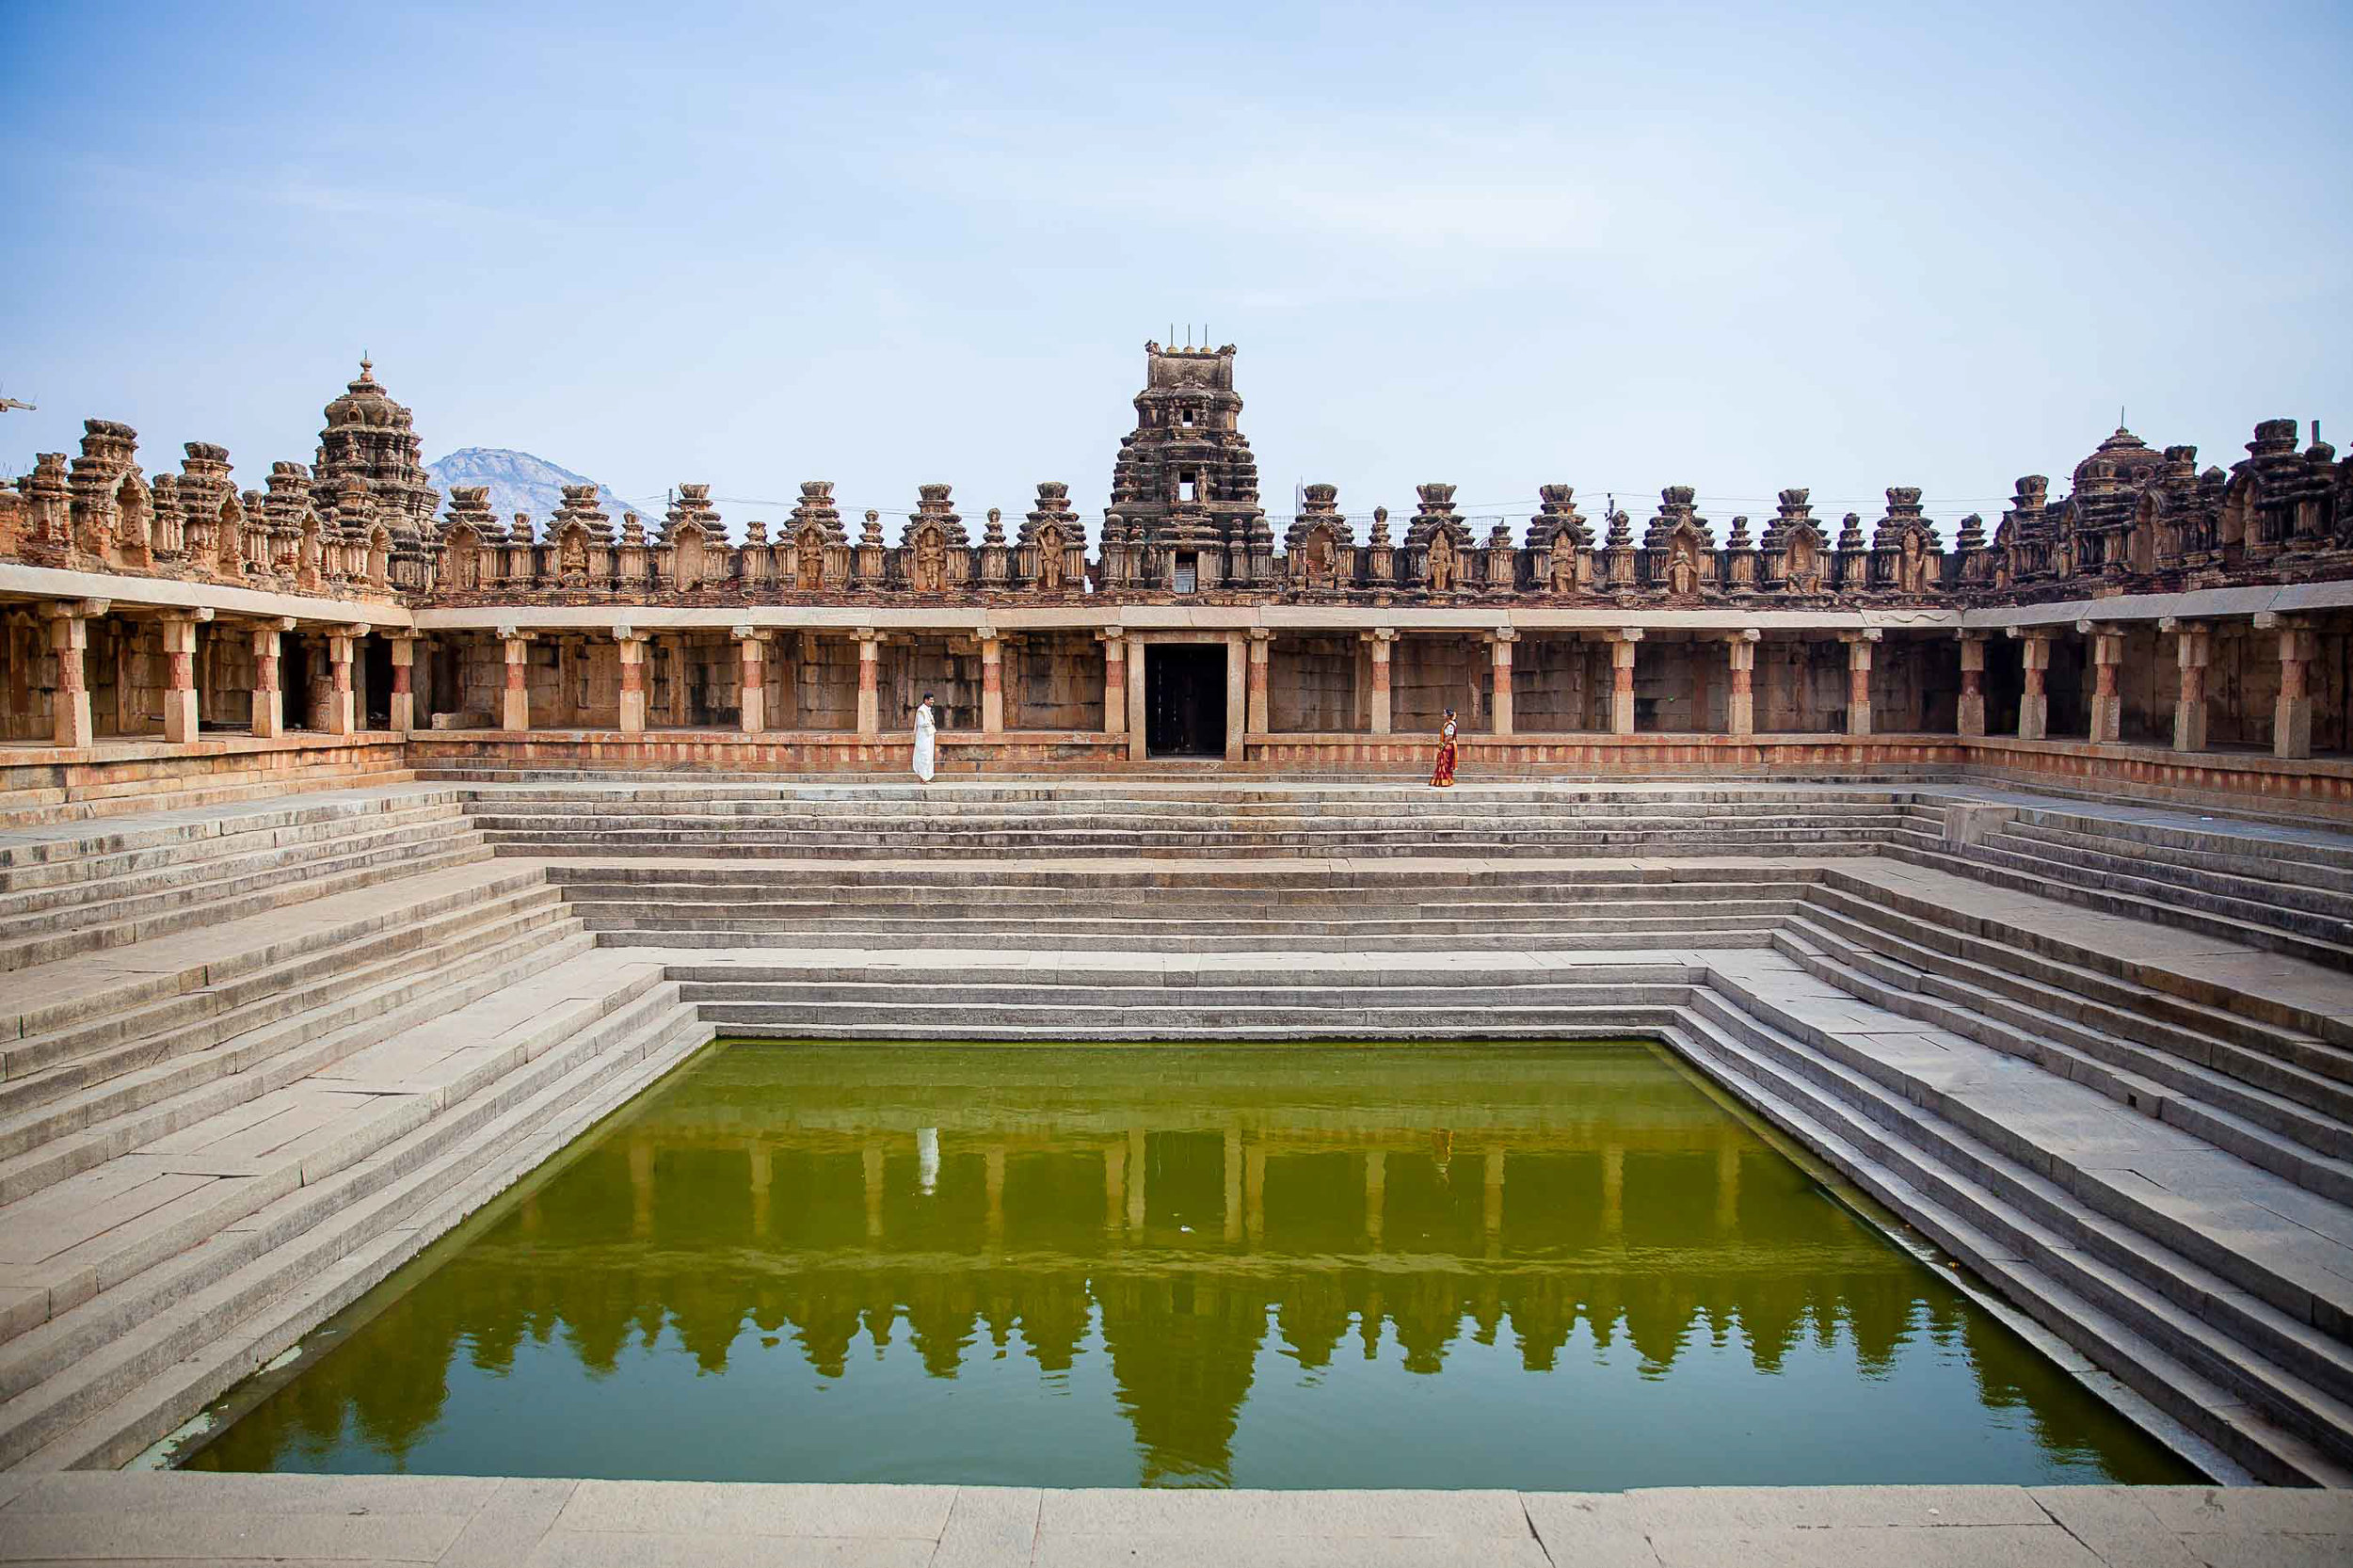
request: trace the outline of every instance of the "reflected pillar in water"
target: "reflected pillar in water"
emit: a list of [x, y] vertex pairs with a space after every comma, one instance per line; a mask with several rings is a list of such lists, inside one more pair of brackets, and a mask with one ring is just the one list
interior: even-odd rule
[[628, 1162], [632, 1199], [632, 1233], [633, 1237], [644, 1238], [651, 1234], [653, 1222], [653, 1147], [649, 1141], [640, 1137], [630, 1142]]
[[1505, 1175], [1505, 1150], [1499, 1146], [1488, 1148], [1484, 1155], [1482, 1221], [1488, 1257], [1499, 1256], [1502, 1224]]
[[1622, 1235], [1624, 1217], [1624, 1148], [1618, 1145], [1607, 1145], [1603, 1151], [1601, 1198], [1603, 1232], [1613, 1239]]
[[1103, 1149], [1106, 1203], [1105, 1230], [1115, 1238], [1121, 1230], [1125, 1210], [1125, 1174], [1127, 1150], [1125, 1144], [1112, 1144]]
[[1370, 1250], [1378, 1251], [1382, 1244], [1385, 1205], [1385, 1152], [1376, 1149], [1366, 1152], [1365, 1160], [1365, 1231]]
[[866, 1233], [871, 1240], [879, 1240], [883, 1233], [883, 1186], [885, 1164], [884, 1152], [880, 1146], [870, 1144], [863, 1148], [861, 1158]]
[[1715, 1218], [1718, 1230], [1729, 1233], [1737, 1228], [1740, 1150], [1728, 1141], [1718, 1148]]
[[984, 1158], [986, 1198], [986, 1244], [992, 1249], [1002, 1248], [1005, 1224], [1003, 1194], [1006, 1170], [1006, 1150], [1002, 1144], [987, 1147]]
[[[1242, 1213], [1243, 1162], [1242, 1147], [1239, 1129], [1229, 1127], [1224, 1133], [1224, 1240], [1230, 1245], [1241, 1240], [1243, 1226]], [[1258, 646], [1254, 643], [1254, 653]]]
[[1252, 1144], [1246, 1151], [1244, 1165], [1243, 1199], [1248, 1242], [1255, 1249], [1262, 1244], [1265, 1231], [1265, 1204], [1266, 1151], [1263, 1144]]
[[1139, 1127], [1128, 1133], [1128, 1173], [1127, 1193], [1127, 1224], [1129, 1231], [1140, 1233], [1145, 1224], [1146, 1161], [1145, 1132]]
[[770, 1150], [757, 1140], [746, 1144], [751, 1202], [751, 1229], [755, 1237], [764, 1236], [768, 1229], [772, 1166]]

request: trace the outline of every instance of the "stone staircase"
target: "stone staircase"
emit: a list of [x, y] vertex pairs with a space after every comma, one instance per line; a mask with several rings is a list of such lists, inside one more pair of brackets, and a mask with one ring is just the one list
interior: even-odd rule
[[2093, 908], [2200, 931], [2340, 968], [2353, 969], [2353, 837], [2317, 829], [2171, 812], [2102, 810], [2098, 808], [2017, 804], [1991, 812], [1991, 830], [1961, 843], [1945, 836], [1943, 811], [1921, 804], [1905, 808], [1885, 851], [1892, 856]]
[[1655, 850], [1746, 856], [1868, 854], [1897, 827], [1905, 793], [1881, 786], [1483, 786], [1449, 793], [1387, 786], [1137, 784], [1123, 780], [1078, 784], [837, 785], [606, 783], [469, 789], [470, 820], [501, 853], [808, 859], [923, 855], [967, 856], [1428, 856], [1620, 855]]
[[1591, 860], [1497, 866], [1427, 859], [1372, 866], [1273, 857], [1258, 861], [1050, 861], [779, 862], [640, 859], [550, 862], [569, 906], [606, 944], [685, 949], [950, 948], [1166, 952], [1584, 949], [1759, 945], [1796, 906], [1806, 880], [1820, 875], [1819, 863], [1785, 859], [1687, 865]]
[[0, 972], [188, 930], [394, 879], [487, 859], [492, 852], [466, 822], [456, 792], [445, 788], [408, 786], [154, 813], [104, 828], [75, 823], [0, 831]]
[[602, 952], [536, 864], [491, 857], [444, 791], [405, 790], [127, 822], [103, 840], [1, 835], [17, 960], [0, 979], [0, 1468], [122, 1464], [711, 1037], [658, 967]]

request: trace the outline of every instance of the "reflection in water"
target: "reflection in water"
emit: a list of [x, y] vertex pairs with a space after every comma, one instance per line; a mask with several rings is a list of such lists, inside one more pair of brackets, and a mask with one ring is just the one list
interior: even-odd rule
[[315, 1361], [226, 1401], [243, 1416], [189, 1462], [196, 1468], [1084, 1484], [1602, 1488], [1672, 1483], [2196, 1479], [1921, 1263], [1872, 1232], [1647, 1045], [1561, 1046], [1273, 1048], [738, 1046], [703, 1059], [322, 1331]]

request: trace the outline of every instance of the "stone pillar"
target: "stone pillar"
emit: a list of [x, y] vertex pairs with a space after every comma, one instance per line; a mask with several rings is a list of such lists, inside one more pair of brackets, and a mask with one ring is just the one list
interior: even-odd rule
[[2124, 635], [2119, 627], [2079, 621], [2077, 631], [2090, 638], [2094, 670], [2094, 689], [2090, 705], [2088, 739], [2093, 744], [2114, 744], [2120, 739], [2121, 700], [2119, 689], [2119, 668], [2123, 658]]
[[[354, 643], [369, 634], [371, 628], [363, 624], [333, 628], [327, 636], [330, 680], [326, 729], [330, 734], [348, 737], [356, 732], [358, 720], [352, 677]], [[515, 673], [510, 664], [509, 680], [511, 689]]]
[[528, 697], [528, 651], [531, 634], [510, 627], [500, 627], [497, 632], [504, 646], [504, 676], [502, 712], [502, 728], [508, 731], [527, 731], [530, 728]]
[[1249, 733], [1265, 734], [1269, 729], [1269, 666], [1272, 632], [1264, 629], [1253, 629], [1248, 633], [1248, 694], [1246, 728]]
[[2276, 631], [2279, 638], [2280, 683], [2274, 716], [2274, 756], [2281, 759], [2309, 759], [2312, 755], [2313, 700], [2310, 690], [2310, 666], [2317, 652], [2316, 633], [2295, 618], [2265, 611], [2253, 617], [2256, 629]]
[[647, 664], [648, 637], [624, 624], [616, 626], [614, 632], [617, 647], [619, 665], [618, 718], [621, 732], [626, 735], [643, 735], [648, 720]]
[[1961, 687], [1957, 709], [1957, 732], [1961, 737], [1982, 738], [1986, 731], [1985, 669], [1986, 652], [1983, 633], [1962, 632], [1958, 633]]
[[1392, 628], [1377, 628], [1369, 633], [1371, 652], [1370, 703], [1369, 730], [1373, 735], [1386, 735], [1392, 732], [1391, 650], [1399, 633]]
[[1611, 702], [1610, 731], [1613, 735], [1629, 736], [1636, 732], [1635, 681], [1636, 648], [1643, 634], [1640, 628], [1631, 628], [1605, 633], [1610, 645], [1613, 683]]
[[412, 633], [394, 634], [390, 640], [392, 684], [390, 698], [390, 722], [393, 732], [408, 733], [415, 729], [415, 703], [413, 679], [417, 636]]
[[2040, 631], [2026, 632], [2013, 626], [2009, 632], [2022, 640], [2022, 661], [2024, 682], [2018, 725], [2018, 739], [2040, 741], [2048, 737], [2048, 699], [2046, 684], [2050, 660], [2050, 632]]
[[1873, 732], [1869, 678], [1872, 665], [1872, 649], [1883, 635], [1879, 629], [1871, 629], [1858, 632], [1841, 633], [1849, 648], [1849, 696], [1847, 732], [1851, 736], [1867, 736]]
[[200, 715], [195, 679], [195, 648], [197, 625], [213, 619], [214, 610], [206, 608], [166, 615], [160, 622], [168, 668], [164, 711], [164, 727], [167, 742], [192, 743], [200, 737]]
[[255, 625], [252, 634], [256, 674], [251, 697], [251, 733], [258, 738], [276, 738], [283, 733], [283, 712], [280, 680], [281, 634], [294, 629], [293, 617], [280, 617]]
[[881, 634], [870, 629], [861, 629], [855, 633], [858, 648], [858, 685], [856, 717], [856, 733], [861, 739], [872, 740], [880, 735], [878, 682], [878, 664]]
[[111, 601], [88, 600], [45, 605], [43, 612], [51, 620], [51, 643], [56, 664], [56, 682], [53, 701], [53, 744], [66, 748], [87, 748], [93, 743], [93, 719], [86, 668], [88, 621], [106, 613]]
[[1508, 737], [1513, 734], [1513, 644], [1518, 633], [1511, 628], [1501, 627], [1489, 634], [1493, 689], [1491, 700], [1491, 733], [1499, 737]]
[[732, 634], [739, 645], [741, 659], [740, 695], [740, 729], [746, 734], [758, 734], [767, 728], [766, 699], [766, 651], [767, 633], [748, 625], [733, 627]]
[[1003, 727], [1002, 667], [1002, 639], [995, 629], [983, 627], [975, 634], [980, 646], [982, 664], [981, 728], [984, 736], [1002, 736]]
[[1241, 761], [1245, 757], [1244, 740], [1248, 705], [1249, 639], [1243, 632], [1229, 632], [1226, 639], [1228, 681], [1225, 755], [1227, 760]]
[[1148, 756], [1146, 714], [1146, 647], [1141, 640], [1130, 637], [1125, 660], [1128, 752], [1131, 760], [1144, 761]]
[[1755, 733], [1753, 680], [1757, 648], [1762, 634], [1757, 629], [1745, 629], [1730, 634], [1727, 640], [1729, 675], [1727, 705], [1727, 734], [1734, 737], [1750, 737]]
[[2211, 652], [2211, 632], [2206, 623], [2164, 616], [2159, 623], [2160, 632], [2174, 635], [2179, 680], [2172, 732], [2172, 749], [2181, 752], [2203, 751], [2207, 739], [2207, 714], [2205, 679]]
[[1104, 661], [1103, 713], [1105, 735], [1110, 736], [1125, 735], [1128, 727], [1127, 656], [1125, 633], [1117, 628], [1096, 629], [1096, 634], [1102, 646]]

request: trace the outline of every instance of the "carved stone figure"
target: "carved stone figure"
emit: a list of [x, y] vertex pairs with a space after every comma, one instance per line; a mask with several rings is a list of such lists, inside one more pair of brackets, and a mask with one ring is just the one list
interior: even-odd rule
[[824, 580], [824, 537], [821, 530], [812, 526], [803, 530], [795, 538], [795, 552], [796, 586], [801, 592], [815, 592], [823, 590]]
[[586, 587], [588, 577], [588, 561], [584, 529], [575, 526], [566, 530], [559, 547], [559, 573], [565, 587]]
[[935, 526], [927, 526], [919, 534], [916, 541], [914, 581], [918, 591], [929, 593], [943, 592], [945, 587], [946, 552], [940, 530]]
[[1064, 547], [1061, 531], [1050, 523], [1037, 532], [1036, 546], [1038, 551], [1037, 587], [1045, 591], [1053, 591], [1062, 587], [1065, 579]]
[[1546, 584], [1550, 591], [1559, 594], [1573, 593], [1577, 586], [1577, 576], [1576, 548], [1566, 530], [1555, 532], [1548, 552]]
[[1899, 586], [1902, 592], [1914, 594], [1925, 593], [1929, 586], [1929, 564], [1920, 535], [1916, 531], [1906, 534], [1902, 545], [1898, 567]]
[[1673, 552], [1669, 568], [1669, 585], [1671, 594], [1680, 597], [1697, 593], [1699, 574], [1689, 545], [1679, 542]]
[[1821, 572], [1819, 554], [1810, 534], [1799, 533], [1789, 546], [1785, 561], [1785, 576], [1790, 592], [1811, 596], [1819, 590]]
[[1448, 533], [1442, 530], [1433, 535], [1427, 556], [1427, 571], [1428, 586], [1431, 592], [1451, 591], [1457, 584], [1458, 566], [1455, 549]]

